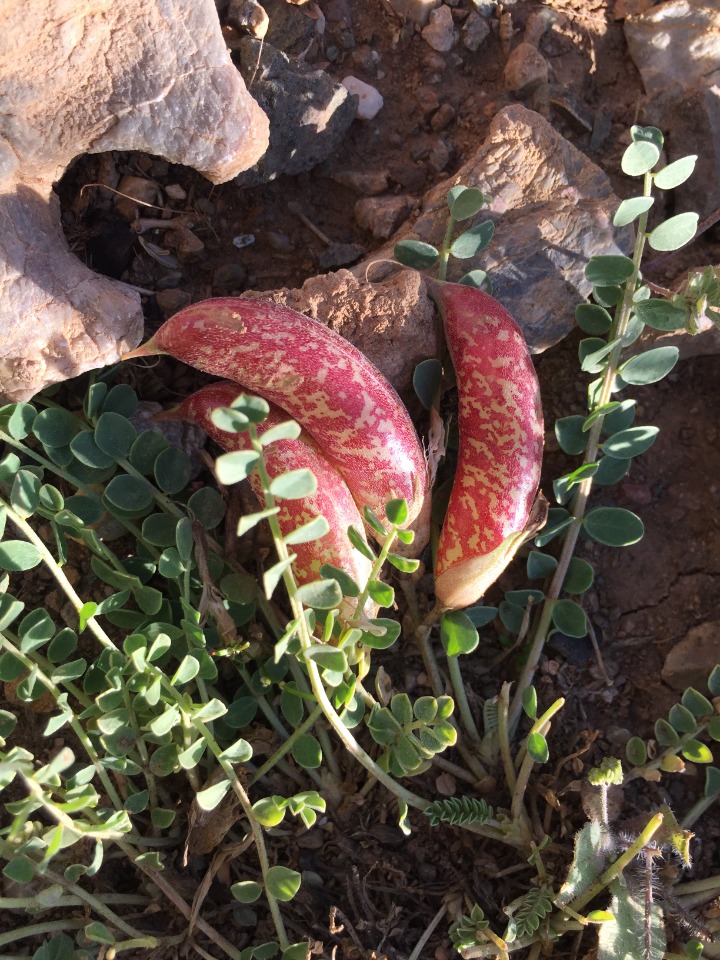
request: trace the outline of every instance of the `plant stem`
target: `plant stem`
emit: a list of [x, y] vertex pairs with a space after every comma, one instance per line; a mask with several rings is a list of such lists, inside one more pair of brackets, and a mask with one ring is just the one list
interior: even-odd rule
[[[531, 649], [521, 675], [510, 710], [509, 719], [510, 730], [514, 731], [521, 716], [523, 691], [532, 683], [552, 621], [552, 608], [560, 596], [570, 561], [573, 555], [582, 525], [594, 478], [588, 477], [579, 484], [572, 506], [572, 521], [565, 532], [560, 558], [549, 587]], [[647, 211], [639, 216], [633, 256], [634, 271], [625, 284], [623, 298], [616, 311], [607, 342], [618, 341], [610, 352], [595, 408], [603, 406], [609, 402], [623, 347], [623, 339], [630, 321], [634, 295], [644, 248], [648, 215]], [[588, 442], [583, 465], [594, 463], [598, 453], [604, 420], [600, 415], [589, 430]], [[652, 174], [646, 173], [644, 180], [643, 196], [650, 197], [652, 190]]]
[[451, 245], [452, 234], [455, 226], [455, 221], [451, 214], [448, 218], [448, 224], [439, 253], [438, 268], [438, 280], [442, 281], [446, 281], [448, 263]]
[[292, 732], [274, 754], [255, 772], [250, 783], [252, 785], [269, 772], [286, 753], [290, 751], [298, 738], [314, 726], [318, 719], [323, 716], [323, 711], [321, 706], [317, 705], [306, 719], [296, 728]]
[[570, 908], [577, 913], [581, 913], [584, 907], [599, 893], [613, 881], [646, 846], [663, 823], [663, 814], [659, 813], [652, 817], [642, 832], [628, 849], [582, 894], [569, 904]]
[[470, 739], [475, 744], [479, 744], [482, 740], [476, 725], [468, 702], [458, 657], [448, 655], [447, 658], [449, 674], [461, 720]]
[[0, 946], [13, 945], [19, 940], [49, 933], [66, 933], [70, 930], [80, 929], [86, 925], [86, 920], [65, 919], [65, 920], [50, 921], [33, 924], [4, 933], [0, 933]]

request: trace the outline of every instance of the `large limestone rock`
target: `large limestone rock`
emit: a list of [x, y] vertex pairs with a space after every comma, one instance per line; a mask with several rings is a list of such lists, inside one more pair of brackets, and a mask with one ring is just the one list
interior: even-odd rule
[[[593, 255], [627, 253], [630, 249], [631, 233], [614, 229], [611, 219], [619, 202], [604, 172], [560, 135], [539, 114], [515, 104], [498, 112], [479, 151], [454, 175], [436, 186], [425, 196], [421, 214], [410, 228], [402, 228], [389, 245], [372, 256], [369, 262], [391, 257], [394, 243], [407, 237], [440, 245], [447, 225], [447, 191], [455, 185], [478, 187], [493, 198], [486, 216], [496, 224], [491, 244], [470, 260], [451, 260], [447, 279], [456, 280], [472, 269], [485, 269], [492, 277], [495, 297], [515, 316], [532, 350], [539, 352], [559, 341], [573, 328], [575, 307], [589, 295], [591, 286], [584, 278], [585, 264]], [[352, 268], [358, 278], [366, 274], [367, 262]], [[378, 264], [370, 273], [376, 280], [382, 276], [384, 268]]]
[[268, 140], [268, 120], [248, 93], [225, 48], [213, 0], [33, 0], [0, 0], [0, 241], [0, 395], [13, 400], [27, 399], [48, 384], [108, 363], [139, 342], [144, 322], [137, 293], [90, 271], [70, 253], [60, 228], [59, 207], [52, 186], [76, 155], [120, 149], [142, 151], [193, 167], [218, 184], [252, 166], [265, 151]]

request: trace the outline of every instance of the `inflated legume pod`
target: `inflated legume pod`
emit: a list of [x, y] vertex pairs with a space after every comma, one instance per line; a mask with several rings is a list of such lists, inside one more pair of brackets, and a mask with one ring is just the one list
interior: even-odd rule
[[[285, 409], [311, 435], [326, 457], [341, 473], [359, 508], [370, 506], [382, 519], [386, 502], [405, 497], [409, 508], [408, 526], [420, 516], [428, 490], [428, 475], [426, 459], [410, 417], [393, 387], [363, 354], [343, 338], [315, 320], [286, 307], [250, 298], [217, 298], [190, 305], [172, 316], [145, 345], [125, 355], [123, 359], [167, 353], [205, 372], [229, 379]], [[428, 530], [415, 528], [418, 549], [428, 540]]]
[[[361, 533], [363, 528], [361, 516], [347, 486], [338, 472], [325, 458], [309, 435], [302, 433], [299, 439], [279, 440], [268, 445], [263, 451], [270, 480], [287, 471], [306, 468], [311, 469], [317, 480], [317, 492], [301, 499], [280, 500], [277, 518], [283, 536], [320, 514], [328, 521], [330, 531], [317, 540], [293, 545], [290, 549], [296, 556], [293, 566], [296, 579], [301, 585], [321, 578], [320, 567], [327, 562], [346, 571], [362, 589], [368, 580], [372, 563], [351, 546], [346, 531], [351, 524]], [[162, 419], [184, 419], [196, 423], [225, 451], [250, 449], [249, 433], [230, 433], [219, 428], [210, 420], [214, 408], [230, 406], [241, 391], [236, 383], [225, 381], [206, 386], [188, 397], [176, 408], [162, 415]], [[272, 427], [289, 419], [285, 411], [272, 404], [268, 418], [256, 427], [259, 436]], [[250, 472], [249, 481], [258, 499], [262, 503], [262, 486], [257, 471]], [[341, 611], [349, 616], [352, 605], [346, 602]]]
[[524, 337], [512, 317], [496, 300], [474, 287], [427, 280], [428, 289], [442, 316], [448, 349], [455, 368], [459, 402], [459, 453], [455, 480], [439, 541], [435, 569], [435, 589], [438, 602], [446, 609], [463, 608], [476, 602], [499, 576], [528, 535], [541, 524], [532, 510], [539, 484], [543, 444], [543, 419], [538, 381]]

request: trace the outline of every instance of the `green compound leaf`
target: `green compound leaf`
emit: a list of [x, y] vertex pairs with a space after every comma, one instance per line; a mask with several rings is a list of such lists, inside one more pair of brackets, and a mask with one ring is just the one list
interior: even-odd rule
[[260, 438], [260, 443], [264, 447], [281, 440], [294, 440], [299, 438], [302, 431], [300, 424], [293, 420], [289, 420], [278, 424], [264, 431]]
[[322, 751], [318, 740], [310, 734], [306, 733], [299, 736], [294, 742], [292, 748], [292, 755], [296, 762], [302, 767], [306, 769], [316, 769], [320, 767], [322, 762]]
[[240, 411], [229, 408], [222, 407], [211, 410], [210, 418], [212, 423], [219, 429], [229, 433], [238, 433], [247, 431], [250, 426], [250, 420]]
[[621, 162], [621, 169], [626, 175], [636, 177], [643, 176], [657, 164], [660, 156], [660, 149], [656, 144], [646, 140], [639, 140], [630, 144], [624, 153]]
[[598, 468], [593, 479], [595, 485], [606, 486], [616, 483], [626, 475], [631, 465], [631, 460], [616, 459], [611, 457], [603, 457], [598, 462]]
[[560, 632], [569, 636], [579, 638], [586, 636], [587, 632], [587, 621], [585, 612], [578, 604], [570, 600], [562, 599], [555, 602], [552, 611], [552, 619], [555, 626]]
[[715, 712], [713, 705], [707, 698], [694, 688], [690, 687], [684, 691], [681, 700], [682, 705], [688, 709], [697, 718], [708, 717], [712, 717]]
[[594, 579], [594, 571], [592, 566], [586, 561], [577, 557], [572, 557], [569, 563], [568, 570], [563, 585], [563, 589], [568, 593], [576, 595], [581, 594], [588, 590], [592, 584]]
[[32, 431], [40, 442], [50, 447], [64, 447], [69, 446], [72, 440], [81, 428], [81, 422], [71, 413], [63, 409], [50, 408], [40, 412], [34, 420]]
[[376, 558], [372, 550], [366, 542], [362, 534], [357, 531], [356, 528], [351, 525], [347, 530], [347, 534], [350, 541], [354, 548], [358, 550], [364, 557], [374, 562]]
[[614, 227], [621, 227], [627, 225], [636, 219], [636, 218], [650, 209], [654, 202], [654, 198], [639, 196], [622, 201], [615, 214], [613, 221]]
[[422, 270], [428, 269], [436, 264], [439, 258], [439, 252], [434, 246], [417, 240], [403, 240], [394, 246], [394, 257], [400, 263], [415, 269]]
[[224, 797], [231, 789], [230, 781], [224, 780], [209, 787], [197, 793], [195, 799], [202, 810], [209, 811], [213, 810], [217, 807]]
[[697, 155], [688, 155], [669, 164], [660, 171], [654, 177], [654, 184], [657, 188], [665, 190], [669, 189], [673, 189], [685, 182], [693, 173], [697, 159]]
[[[250, 743], [243, 738], [239, 738], [222, 752], [221, 759], [234, 763], [246, 763], [253, 757], [253, 749]], [[200, 741], [205, 747], [205, 741]]]
[[677, 746], [680, 742], [680, 738], [677, 732], [671, 724], [663, 718], [659, 718], [656, 722], [654, 726], [655, 737], [660, 745], [664, 747], [672, 747]]
[[595, 286], [605, 287], [623, 284], [635, 272], [635, 265], [630, 258], [619, 255], [594, 256], [589, 260], [585, 270], [586, 279]]
[[111, 412], [116, 413], [126, 418], [132, 417], [136, 411], [138, 406], [138, 398], [136, 393], [130, 385], [126, 384], [117, 384], [108, 393], [102, 405], [103, 412]]
[[265, 875], [265, 885], [268, 892], [278, 900], [282, 902], [288, 902], [294, 898], [300, 888], [301, 882], [301, 874], [284, 866], [273, 866], [268, 869]]
[[682, 756], [687, 760], [694, 763], [709, 764], [713, 762], [713, 755], [708, 746], [695, 739], [690, 739], [684, 745], [682, 751]]
[[391, 586], [381, 581], [372, 580], [367, 583], [367, 590], [370, 597], [381, 607], [391, 607], [394, 602], [395, 596], [395, 591]]
[[533, 733], [528, 736], [527, 745], [527, 752], [537, 764], [545, 764], [549, 758], [549, 748], [545, 737], [539, 733]]
[[695, 235], [699, 218], [697, 213], [687, 212], [673, 216], [657, 227], [649, 235], [647, 241], [649, 246], [656, 251], [672, 251], [680, 248], [690, 241]]
[[480, 189], [466, 187], [460, 185], [450, 188], [447, 197], [448, 208], [453, 219], [457, 221], [463, 221], [476, 215], [490, 200]]
[[222, 454], [217, 458], [215, 466], [217, 478], [223, 484], [227, 486], [239, 482], [248, 476], [261, 456], [255, 450], [237, 450]]
[[430, 358], [417, 364], [413, 373], [413, 388], [424, 409], [428, 410], [432, 408], [433, 401], [440, 387], [442, 376], [442, 365], [438, 359]]
[[559, 562], [556, 558], [538, 551], [531, 551], [527, 560], [527, 573], [528, 579], [543, 579], [553, 574]]
[[151, 485], [145, 480], [128, 475], [119, 475], [112, 478], [105, 489], [105, 497], [112, 506], [127, 512], [139, 512], [150, 509], [153, 503], [153, 493]]
[[659, 150], [662, 150], [664, 143], [664, 137], [662, 133], [657, 127], [651, 126], [632, 125], [630, 130], [632, 142], [645, 141], [655, 144]]
[[167, 514], [152, 514], [145, 518], [142, 524], [142, 537], [148, 543], [162, 548], [171, 546], [175, 544], [175, 534], [177, 522], [176, 518]]
[[269, 489], [273, 496], [282, 499], [298, 499], [315, 493], [317, 489], [317, 480], [310, 469], [296, 469], [280, 475], [271, 481]]
[[581, 368], [581, 371], [593, 374], [603, 371], [606, 365], [604, 361], [616, 346], [618, 342], [616, 339], [607, 343], [604, 339], [595, 337], [582, 340], [579, 345], [578, 351]]
[[578, 455], [584, 452], [587, 446], [588, 438], [587, 433], [583, 431], [584, 418], [578, 414], [555, 420], [555, 434], [561, 449], [569, 455]]
[[478, 632], [471, 619], [463, 611], [449, 611], [442, 615], [440, 626], [441, 641], [446, 654], [451, 657], [455, 657], [473, 652], [476, 648], [479, 642]]
[[269, 411], [269, 404], [264, 398], [248, 394], [241, 393], [230, 405], [230, 409], [243, 415], [250, 423], [257, 424], [261, 423], [267, 418]]
[[643, 323], [652, 328], [663, 331], [674, 331], [684, 328], [686, 321], [685, 311], [674, 306], [668, 300], [655, 299], [638, 302], [635, 306], [635, 314]]
[[494, 233], [494, 222], [487, 220], [474, 226], [458, 236], [452, 244], [450, 250], [451, 255], [460, 260], [472, 258], [489, 244]]
[[70, 449], [80, 463], [90, 468], [102, 470], [113, 466], [115, 462], [113, 458], [104, 453], [98, 446], [91, 431], [84, 431], [77, 434], [70, 443]]
[[192, 466], [188, 457], [183, 451], [175, 447], [169, 447], [157, 456], [154, 466], [154, 475], [158, 486], [164, 493], [172, 496], [182, 491], [189, 483], [192, 471]]
[[6, 540], [0, 543], [0, 569], [12, 572], [22, 572], [33, 568], [41, 562], [42, 556], [40, 549], [34, 545], [22, 540]]
[[100, 415], [94, 431], [94, 439], [97, 446], [103, 453], [114, 460], [118, 460], [128, 456], [137, 438], [137, 434], [132, 424], [124, 417], [116, 413], [108, 412]]
[[329, 579], [331, 578], [337, 581], [344, 596], [349, 597], [358, 597], [361, 591], [357, 583], [344, 571], [329, 564], [323, 564], [320, 569], [320, 573], [323, 578]]
[[33, 404], [20, 402], [14, 405], [11, 413], [6, 422], [6, 428], [11, 437], [17, 440], [22, 440], [32, 431], [33, 425], [37, 415], [37, 412]]
[[640, 455], [647, 451], [654, 443], [659, 432], [659, 428], [652, 426], [644, 426], [640, 427], [634, 427], [617, 432], [601, 445], [602, 451], [608, 456], [623, 460], [632, 458]]
[[675, 704], [670, 710], [668, 716], [669, 721], [673, 728], [680, 733], [688, 733], [695, 732], [697, 728], [697, 722], [693, 714], [687, 708], [680, 704]]
[[583, 332], [591, 335], [602, 336], [606, 334], [611, 329], [612, 323], [612, 317], [604, 307], [596, 304], [581, 304], [576, 308], [575, 317], [577, 324]]
[[326, 535], [330, 530], [329, 524], [323, 515], [319, 515], [306, 523], [296, 528], [283, 537], [285, 544], [292, 545], [305, 543], [317, 540]]
[[234, 899], [244, 904], [249, 904], [258, 900], [263, 891], [262, 885], [254, 881], [242, 881], [231, 885], [230, 891]]
[[492, 281], [486, 272], [480, 269], [474, 269], [463, 275], [457, 282], [462, 285], [467, 285], [482, 290], [492, 296]]
[[644, 534], [644, 526], [641, 519], [633, 513], [622, 508], [604, 507], [598, 507], [589, 511], [584, 519], [583, 524], [586, 533], [593, 539], [600, 543], [611, 546], [628, 546], [638, 542]]
[[606, 415], [603, 424], [603, 433], [608, 436], [630, 427], [634, 421], [636, 406], [636, 401], [632, 399], [621, 402], [618, 407]]
[[620, 375], [624, 383], [634, 385], [645, 385], [657, 382], [667, 375], [675, 366], [679, 357], [679, 351], [677, 347], [665, 346], [652, 349], [630, 359], [620, 367]]
[[297, 599], [306, 606], [322, 610], [330, 610], [339, 606], [342, 601], [343, 595], [341, 587], [334, 578], [315, 581], [301, 586], [297, 588]]
[[634, 766], [642, 766], [647, 760], [647, 749], [643, 740], [637, 736], [633, 736], [628, 741], [626, 745], [626, 756], [629, 763]]
[[225, 514], [225, 505], [222, 497], [217, 491], [209, 487], [204, 487], [192, 494], [187, 505], [192, 514], [199, 520], [205, 530], [212, 530], [221, 522]]
[[406, 523], [409, 515], [407, 502], [404, 498], [400, 498], [389, 501], [386, 505], [386, 517], [390, 523], [397, 526], [401, 526]]

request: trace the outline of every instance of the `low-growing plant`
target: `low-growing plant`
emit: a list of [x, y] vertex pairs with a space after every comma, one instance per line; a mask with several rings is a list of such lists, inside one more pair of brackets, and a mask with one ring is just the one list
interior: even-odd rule
[[[708, 696], [689, 688], [647, 741], [634, 736], [627, 744], [625, 771], [618, 759], [606, 758], [587, 775], [597, 800], [568, 864], [527, 803], [534, 775], [550, 758], [551, 729], [564, 701], [541, 705], [532, 679], [551, 631], [582, 638], [589, 627], [580, 599], [593, 583], [593, 566], [574, 554], [580, 533], [601, 544], [626, 547], [642, 537], [641, 519], [623, 508], [587, 505], [592, 487], [617, 482], [656, 439], [656, 427], [634, 425], [635, 401], [616, 399], [627, 386], [655, 383], [675, 366], [677, 349], [660, 346], [627, 359], [624, 354], [647, 326], [663, 330], [692, 328], [700, 311], [717, 315], [720, 299], [714, 272], [669, 299], [654, 299], [639, 270], [646, 240], [654, 250], [674, 250], [693, 236], [698, 217], [681, 213], [647, 232], [653, 185], [669, 190], [692, 173], [693, 157], [654, 171], [663, 141], [655, 128], [634, 128], [622, 169], [643, 179], [643, 196], [622, 202], [614, 220], [619, 227], [637, 222], [634, 256], [593, 257], [586, 269], [595, 301], [578, 307], [581, 369], [590, 375], [587, 412], [559, 419], [555, 432], [563, 452], [584, 457], [581, 465], [554, 482], [555, 505], [526, 559], [531, 589], [508, 591], [499, 605], [419, 612], [411, 578], [419, 565], [396, 548], [412, 541], [405, 500], [388, 501], [382, 518], [366, 507], [363, 518], [378, 538], [375, 548], [353, 527], [348, 540], [371, 563], [368, 581], [360, 584], [345, 570], [324, 566], [319, 580], [297, 584], [292, 546], [322, 536], [323, 526], [312, 516], [292, 530], [280, 530], [277, 505], [312, 492], [316, 480], [307, 469], [268, 474], [268, 449], [298, 432], [292, 421], [261, 432], [268, 404], [244, 393], [212, 415], [217, 429], [245, 436], [244, 448], [221, 454], [214, 467], [226, 491], [255, 469], [263, 502], [236, 526], [241, 535], [266, 522], [276, 551], [259, 581], [228, 555], [218, 538], [227, 503], [215, 487], [192, 484], [190, 459], [153, 431], [138, 433], [132, 422], [138, 395], [126, 383], [108, 387], [113, 373], [92, 379], [81, 411], [71, 412], [46, 397], [0, 409], [0, 438], [7, 447], [0, 465], [0, 673], [12, 709], [0, 711], [0, 786], [8, 818], [0, 831], [0, 855], [8, 883], [0, 908], [26, 914], [27, 923], [0, 937], [0, 946], [49, 935], [33, 958], [95, 956], [173, 948], [184, 938], [147, 929], [142, 911], [161, 896], [215, 949], [236, 960], [307, 957], [308, 941], [291, 942], [282, 910], [301, 888], [302, 875], [270, 832], [291, 817], [310, 830], [343, 790], [344, 765], [352, 760], [369, 775], [364, 789], [381, 783], [395, 800], [400, 828], [460, 829], [503, 845], [534, 873], [523, 894], [505, 905], [503, 927], [485, 904], [450, 900], [450, 940], [465, 958], [503, 957], [527, 947], [532, 958], [563, 935], [596, 926], [600, 960], [630, 956], [659, 960], [667, 951], [665, 921], [680, 919], [690, 934], [679, 956], [698, 957], [707, 930], [693, 915], [693, 906], [719, 892], [720, 877], [694, 883], [660, 883], [656, 862], [669, 852], [688, 864], [692, 826], [720, 793], [720, 774], [710, 744], [720, 739], [720, 667], [708, 677]], [[242, 905], [266, 904], [251, 943], [236, 944], [203, 916], [203, 900], [219, 864], [211, 867], [192, 904], [166, 875], [172, 857], [210, 852], [230, 837], [229, 893]], [[678, 821], [668, 807], [649, 812], [641, 827], [627, 831], [612, 821], [607, 800], [610, 787], [681, 771], [686, 761], [708, 765], [704, 795]], [[460, 664], [480, 644], [479, 630], [496, 621], [528, 651], [519, 680], [502, 682], [476, 718], [468, 698]], [[449, 224], [442, 250], [413, 242], [397, 246], [398, 260], [423, 270], [437, 264], [442, 281], [449, 257], [473, 257], [493, 236], [490, 220], [453, 237], [455, 223], [475, 216], [489, 200], [480, 190], [455, 187], [448, 196]], [[402, 628], [392, 616], [367, 616], [368, 601], [385, 610], [396, 603], [388, 566], [408, 594], [410, 633], [423, 655], [432, 693], [412, 698], [374, 670], [371, 657], [396, 645]], [[415, 379], [425, 406], [437, 408], [446, 358], [425, 364]], [[479, 793], [438, 798], [422, 775], [431, 770], [449, 772]], [[111, 864], [137, 878], [133, 894], [107, 893], [92, 881]], [[260, 721], [280, 743], [262, 763], [254, 754], [252, 728]], [[433, 650], [436, 629], [447, 663], [447, 683]], [[45, 715], [43, 738], [26, 735], [28, 724]], [[488, 277], [475, 270], [462, 280], [488, 288]], [[288, 794], [277, 794], [278, 770]]]

